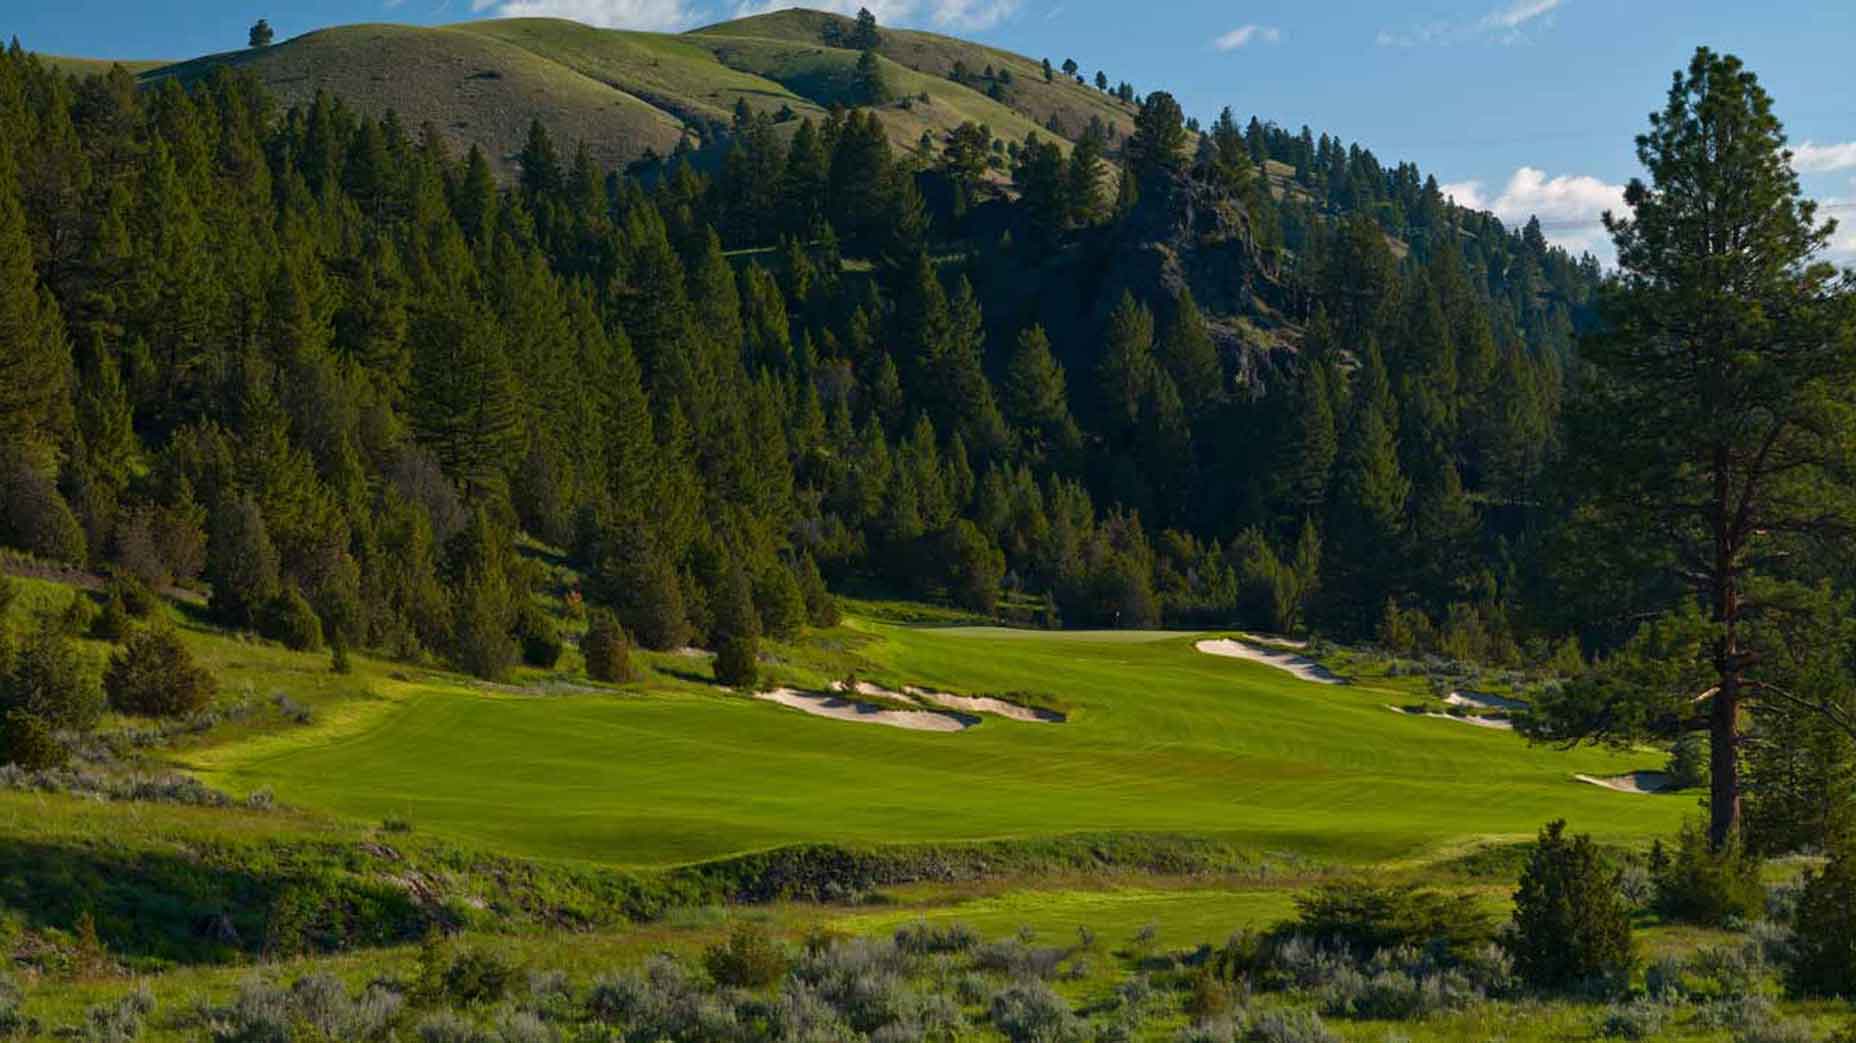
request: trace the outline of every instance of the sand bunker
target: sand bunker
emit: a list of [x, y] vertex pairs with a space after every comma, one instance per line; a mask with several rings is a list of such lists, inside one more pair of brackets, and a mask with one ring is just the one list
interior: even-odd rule
[[1642, 794], [1657, 794], [1673, 789], [1672, 779], [1667, 773], [1656, 771], [1638, 771], [1624, 775], [1612, 777], [1598, 777], [1581, 774], [1574, 775], [1576, 781], [1625, 793]]
[[1509, 699], [1484, 693], [1465, 691], [1456, 691], [1446, 696], [1444, 700], [1448, 705], [1477, 710], [1522, 711], [1529, 709], [1529, 704], [1524, 701]]
[[[1052, 710], [1030, 707], [991, 697], [970, 697], [935, 691], [914, 686], [907, 686], [900, 692], [884, 688], [871, 682], [858, 682], [855, 689], [858, 694], [908, 703], [927, 704], [970, 714], [988, 714], [1026, 723], [1065, 723], [1066, 715]], [[828, 686], [832, 692], [843, 692], [847, 690], [845, 683], [834, 681]]]
[[801, 692], [791, 689], [778, 689], [771, 691], [755, 693], [755, 698], [780, 704], [814, 716], [859, 723], [877, 724], [917, 731], [960, 732], [979, 724], [977, 717], [927, 711], [894, 710], [830, 694]]
[[1305, 650], [1309, 643], [1305, 640], [1281, 636], [1263, 635], [1247, 632], [1238, 634], [1242, 640], [1256, 644], [1273, 645], [1299, 650]]
[[904, 689], [908, 694], [921, 701], [946, 708], [974, 713], [989, 714], [1027, 723], [1064, 723], [1067, 718], [1063, 713], [1047, 709], [1030, 707], [990, 697], [969, 697], [927, 690], [911, 686]]
[[1314, 661], [1293, 653], [1272, 651], [1229, 639], [1202, 640], [1194, 646], [1200, 653], [1248, 660], [1275, 667], [1306, 681], [1323, 684], [1344, 684], [1344, 680]]
[[1412, 710], [1387, 704], [1385, 709], [1404, 715], [1456, 721], [1475, 726], [1495, 730], [1514, 731], [1514, 725], [1512, 721], [1504, 719], [1470, 716]]

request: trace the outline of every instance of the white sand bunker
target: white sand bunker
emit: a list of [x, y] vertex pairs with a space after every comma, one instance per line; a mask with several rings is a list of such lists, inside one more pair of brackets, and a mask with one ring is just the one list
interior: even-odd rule
[[1446, 696], [1444, 700], [1446, 704], [1473, 710], [1523, 711], [1529, 709], [1529, 704], [1525, 701], [1510, 699], [1488, 694], [1468, 691], [1455, 691]]
[[951, 709], [993, 715], [1028, 723], [1064, 723], [1067, 719], [1065, 714], [1053, 710], [1026, 706], [991, 697], [972, 697], [932, 691], [911, 686], [904, 690], [918, 700]]
[[1262, 635], [1249, 632], [1243, 632], [1238, 635], [1242, 640], [1255, 644], [1272, 645], [1299, 650], [1305, 650], [1309, 643], [1305, 640], [1273, 635]]
[[1656, 771], [1638, 771], [1624, 775], [1612, 777], [1598, 777], [1581, 774], [1574, 775], [1576, 781], [1625, 793], [1642, 794], [1656, 794], [1674, 789], [1673, 781], [1667, 773]]
[[793, 689], [778, 689], [771, 691], [755, 693], [755, 698], [780, 704], [814, 716], [858, 723], [877, 724], [917, 731], [958, 732], [976, 726], [980, 721], [976, 718], [939, 712], [895, 710], [830, 694], [801, 692]]
[[[935, 691], [914, 686], [907, 686], [900, 692], [884, 688], [871, 682], [857, 682], [855, 690], [858, 694], [910, 703], [927, 704], [970, 714], [988, 714], [1026, 723], [1064, 723], [1067, 718], [1060, 712], [1039, 708], [1030, 707], [991, 697], [970, 697]], [[833, 681], [828, 687], [834, 692], [843, 692], [847, 690], [845, 683]]]
[[1387, 704], [1385, 708], [1393, 712], [1405, 715], [1455, 721], [1493, 730], [1514, 731], [1514, 725], [1512, 721], [1505, 719], [1432, 712], [1408, 709]]
[[1303, 656], [1260, 648], [1231, 639], [1201, 640], [1194, 646], [1200, 653], [1259, 662], [1282, 670], [1302, 680], [1323, 684], [1345, 684], [1344, 680], [1314, 661]]

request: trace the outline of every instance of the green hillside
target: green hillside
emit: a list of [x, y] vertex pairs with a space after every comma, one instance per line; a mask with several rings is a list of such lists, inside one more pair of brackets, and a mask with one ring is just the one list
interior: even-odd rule
[[120, 65], [131, 74], [142, 75], [172, 64], [164, 60], [124, 60], [98, 59], [39, 54], [38, 59], [53, 69], [71, 76], [84, 77], [106, 73], [115, 65]]
[[[478, 144], [502, 173], [510, 174], [532, 119], [540, 119], [558, 142], [586, 144], [597, 164], [618, 168], [650, 152], [666, 153], [686, 134], [701, 144], [732, 117], [738, 102], [771, 114], [783, 109], [820, 120], [832, 105], [851, 103], [852, 74], [859, 53], [822, 44], [817, 29], [830, 16], [788, 11], [777, 17], [751, 18], [682, 35], [606, 30], [558, 19], [510, 19], [428, 28], [380, 24], [327, 28], [266, 48], [209, 55], [177, 63], [137, 62], [129, 67], [147, 82], [172, 77], [193, 83], [220, 67], [240, 68], [257, 77], [284, 106], [307, 106], [320, 90], [367, 114], [394, 111], [409, 128], [430, 123], [456, 152]], [[876, 109], [894, 147], [914, 147], [925, 132], [937, 137], [967, 121], [989, 125], [1000, 139], [1019, 140], [1043, 128], [1054, 113], [1073, 136], [1095, 115], [1125, 131], [1132, 113], [1113, 99], [1074, 84], [1044, 84], [1036, 62], [932, 34], [896, 32], [881, 49], [887, 81], [897, 100]], [[955, 59], [1013, 68], [1016, 82], [1001, 102], [987, 96], [979, 82], [964, 85], [945, 78]], [[59, 58], [56, 67], [79, 74], [107, 69], [107, 62]]]
[[149, 76], [195, 80], [224, 65], [251, 71], [286, 107], [308, 105], [321, 90], [366, 113], [397, 112], [405, 125], [416, 128], [430, 122], [459, 153], [475, 143], [504, 168], [521, 146], [533, 118], [542, 120], [561, 141], [585, 142], [599, 163], [619, 166], [650, 148], [663, 151], [674, 145], [683, 131], [676, 118], [618, 89], [496, 38], [447, 28], [427, 29], [388, 25], [358, 25], [318, 31], [266, 49], [209, 56], [163, 68]]
[[[887, 59], [952, 86], [947, 78], [959, 63], [977, 82], [987, 67], [1011, 71], [1012, 83], [1002, 86], [1008, 106], [1043, 128], [1055, 115], [1069, 138], [1074, 138], [1093, 117], [1114, 128], [1117, 138], [1131, 129], [1135, 109], [1108, 95], [1056, 73], [1053, 83], [1044, 82], [1040, 58], [1021, 55], [969, 41], [928, 32], [883, 27], [878, 52]], [[727, 22], [692, 31], [697, 36], [756, 37], [811, 44], [821, 43], [832, 25], [847, 31], [853, 20], [840, 15], [794, 8]], [[1059, 66], [1064, 56], [1051, 56]]]

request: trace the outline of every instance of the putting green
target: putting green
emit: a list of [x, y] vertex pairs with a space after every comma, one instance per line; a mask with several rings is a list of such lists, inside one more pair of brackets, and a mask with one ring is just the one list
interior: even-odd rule
[[210, 774], [235, 789], [271, 786], [282, 801], [369, 820], [402, 815], [424, 832], [479, 841], [513, 853], [641, 866], [675, 864], [795, 842], [900, 843], [1051, 835], [1083, 831], [1181, 832], [1224, 838], [1261, 851], [1292, 851], [1326, 859], [1373, 862], [1487, 837], [1528, 838], [1548, 819], [1565, 816], [1576, 829], [1621, 842], [1670, 831], [1695, 805], [1689, 797], [1627, 795], [1573, 782], [1573, 773], [1606, 774], [1656, 766], [1655, 755], [1533, 748], [1513, 734], [1387, 712], [1403, 695], [1366, 686], [1323, 686], [1299, 681], [1268, 666], [1198, 653], [1187, 633], [1046, 634], [966, 628], [907, 628], [857, 621], [854, 628], [875, 639], [858, 652], [911, 683], [967, 693], [1029, 691], [1056, 693], [1072, 712], [1062, 726], [989, 719], [965, 733], [924, 733], [823, 719], [716, 690], [530, 697], [439, 686], [422, 686], [365, 716], [354, 732], [312, 745], [254, 745], [216, 758]]

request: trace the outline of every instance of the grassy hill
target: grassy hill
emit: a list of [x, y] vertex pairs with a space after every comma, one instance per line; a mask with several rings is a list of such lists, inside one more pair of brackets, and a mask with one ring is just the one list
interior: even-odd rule
[[[146, 83], [172, 76], [190, 82], [226, 66], [254, 74], [286, 106], [308, 105], [321, 90], [366, 113], [396, 112], [409, 128], [431, 123], [458, 152], [478, 144], [503, 174], [511, 174], [531, 119], [538, 117], [567, 149], [584, 141], [598, 163], [617, 168], [651, 151], [665, 153], [687, 134], [701, 140], [732, 117], [738, 101], [769, 114], [784, 109], [819, 120], [832, 105], [848, 103], [857, 52], [824, 45], [822, 27], [835, 16], [797, 11], [715, 25], [686, 35], [604, 30], [560, 19], [510, 19], [428, 28], [391, 25], [352, 25], [316, 31], [264, 49], [227, 52], [170, 64], [150, 62], [131, 65]], [[999, 139], [1021, 140], [1056, 116], [1072, 136], [1094, 115], [1126, 132], [1132, 112], [1113, 98], [1073, 83], [1044, 84], [1036, 61], [934, 34], [888, 31], [881, 54], [896, 101], [876, 109], [896, 148], [913, 148], [925, 132], [937, 137], [966, 121], [988, 124]], [[988, 64], [1013, 70], [1015, 81], [1000, 100], [989, 97], [977, 74]], [[73, 74], [104, 71], [109, 62], [49, 58]], [[974, 69], [975, 77], [962, 85], [946, 78], [958, 59]]]
[[[1115, 128], [1117, 138], [1131, 130], [1134, 108], [1092, 87], [1081, 85], [1057, 72], [1053, 82], [1045, 83], [1039, 59], [936, 33], [884, 27], [878, 52], [890, 61], [946, 83], [956, 64], [962, 65], [982, 92], [986, 86], [978, 79], [987, 67], [1011, 72], [1012, 84], [1002, 85], [1008, 106], [1043, 128], [1055, 114], [1069, 139], [1077, 136], [1093, 117]], [[755, 37], [807, 44], [821, 44], [832, 26], [848, 32], [854, 21], [842, 15], [799, 9], [790, 9], [736, 20], [693, 30], [695, 36]], [[1053, 64], [1060, 65], [1064, 56], [1055, 56]]]

